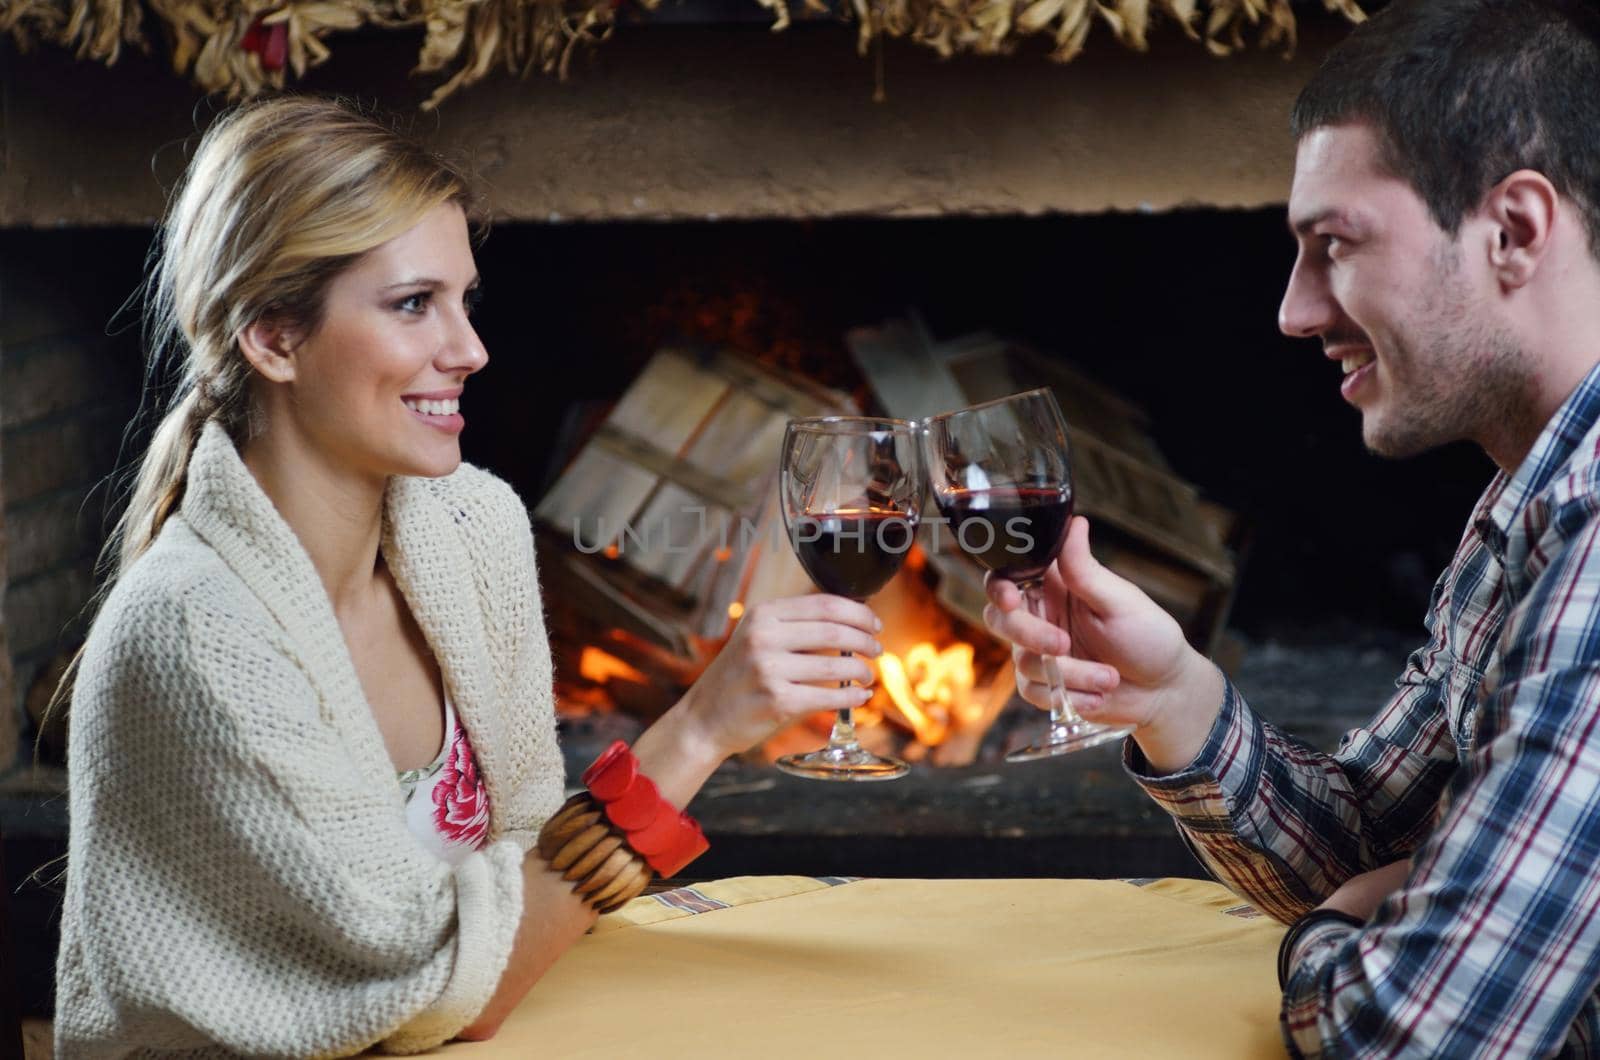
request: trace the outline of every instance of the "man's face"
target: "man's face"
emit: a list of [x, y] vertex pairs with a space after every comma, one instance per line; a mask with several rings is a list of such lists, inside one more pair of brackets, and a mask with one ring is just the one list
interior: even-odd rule
[[1298, 243], [1298, 255], [1279, 313], [1279, 327], [1288, 336], [1321, 338], [1326, 356], [1343, 367], [1342, 396], [1362, 412], [1364, 442], [1373, 453], [1406, 457], [1455, 440], [1484, 438], [1506, 414], [1507, 402], [1526, 390], [1528, 369], [1514, 343], [1490, 315], [1493, 280], [1468, 249], [1471, 217], [1455, 238], [1442, 231], [1413, 187], [1383, 166], [1377, 133], [1364, 123], [1315, 128], [1299, 141], [1288, 219]]

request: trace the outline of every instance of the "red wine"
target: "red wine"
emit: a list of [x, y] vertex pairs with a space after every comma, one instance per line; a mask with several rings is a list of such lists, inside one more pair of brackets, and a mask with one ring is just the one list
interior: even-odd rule
[[962, 550], [988, 570], [1021, 584], [1041, 578], [1063, 545], [1073, 509], [1071, 490], [1056, 488], [960, 490], [937, 494], [937, 504]]
[[795, 550], [805, 570], [817, 586], [825, 592], [861, 601], [878, 591], [900, 568], [914, 536], [915, 520], [902, 512], [842, 512], [830, 515], [801, 517], [793, 527], [792, 538]]

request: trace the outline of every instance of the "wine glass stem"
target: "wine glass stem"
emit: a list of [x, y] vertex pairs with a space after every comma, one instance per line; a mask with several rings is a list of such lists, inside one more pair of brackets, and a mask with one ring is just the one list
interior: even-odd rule
[[[1066, 691], [1057, 660], [1054, 656], [1045, 655], [1042, 660], [1049, 691], [1050, 711], [1050, 724], [1052, 728], [1081, 724], [1081, 719], [1072, 706], [1070, 695]], [[1049, 620], [1042, 584], [1034, 584], [1024, 588], [1024, 595], [1030, 612], [1038, 617]]]
[[[852, 708], [844, 707], [837, 710], [828, 745], [829, 750], [840, 751], [853, 751], [859, 748], [855, 733]], [[840, 688], [847, 688], [851, 686], [851, 681], [840, 681]], [[841, 651], [840, 656], [848, 658], [852, 653], [848, 651]]]

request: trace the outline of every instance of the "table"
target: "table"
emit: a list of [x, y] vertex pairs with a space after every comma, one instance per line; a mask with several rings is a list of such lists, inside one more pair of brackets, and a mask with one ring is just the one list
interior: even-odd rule
[[786, 1057], [1212, 1057], [1236, 1060], [1282, 1056], [1274, 957], [1284, 927], [1246, 907], [1219, 885], [1195, 880], [938, 880], [745, 877], [639, 898], [601, 923], [559, 961], [489, 1043], [454, 1043], [442, 1051], [472, 1060], [540, 1055], [567, 1058]]

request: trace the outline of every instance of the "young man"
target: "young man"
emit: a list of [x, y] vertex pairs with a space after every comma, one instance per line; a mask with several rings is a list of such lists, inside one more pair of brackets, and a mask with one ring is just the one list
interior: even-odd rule
[[1137, 725], [1124, 761], [1213, 873], [1271, 914], [1295, 925], [1282, 952], [1283, 1030], [1293, 1052], [1306, 1055], [1600, 1055], [1600, 479], [1600, 29], [1586, 8], [1543, 0], [1398, 0], [1338, 46], [1297, 102], [1292, 124], [1299, 145], [1287, 219], [1300, 249], [1279, 314], [1284, 333], [1317, 340], [1343, 371], [1342, 396], [1360, 410], [1367, 447], [1397, 457], [1463, 438], [1479, 444], [1499, 466], [1432, 597], [1428, 644], [1412, 655], [1392, 701], [1330, 756], [1318, 753], [1265, 723], [1154, 603], [1091, 559], [1086, 522], [1076, 519], [1053, 579], [1061, 628], [1028, 615], [1010, 583], [991, 584], [990, 627], [1017, 644], [1023, 695], [1044, 704], [1040, 653], [1058, 655], [1077, 708], [1090, 720]]

